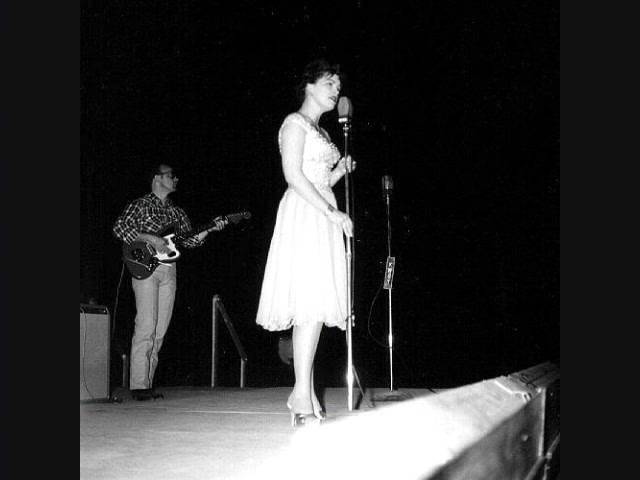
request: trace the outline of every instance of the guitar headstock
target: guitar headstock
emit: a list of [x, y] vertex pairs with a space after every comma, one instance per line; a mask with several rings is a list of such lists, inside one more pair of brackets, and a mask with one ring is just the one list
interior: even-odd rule
[[251, 217], [251, 213], [247, 211], [246, 211], [241, 212], [228, 214], [225, 216], [227, 221], [234, 224], [240, 222], [241, 220], [250, 219]]
[[[198, 232], [205, 231], [221, 231], [224, 227], [230, 223], [234, 223], [235, 224], [242, 220], [251, 218], [251, 213], [246, 211], [242, 211], [244, 212], [232, 213], [230, 214], [217, 216], [215, 219], [197, 230]], [[223, 224], [220, 227], [220, 222]]]

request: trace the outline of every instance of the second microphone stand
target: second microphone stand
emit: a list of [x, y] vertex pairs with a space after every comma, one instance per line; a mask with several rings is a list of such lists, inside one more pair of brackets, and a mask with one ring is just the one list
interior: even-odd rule
[[374, 395], [372, 399], [374, 403], [377, 401], [396, 401], [405, 400], [411, 398], [409, 394], [394, 390], [393, 378], [393, 326], [392, 303], [392, 290], [393, 276], [395, 268], [395, 258], [391, 252], [391, 230], [390, 198], [393, 187], [393, 181], [391, 176], [385, 175], [382, 179], [382, 186], [385, 198], [386, 208], [387, 236], [387, 257], [383, 288], [388, 290], [388, 336], [389, 368], [390, 382], [389, 391], [384, 393]]

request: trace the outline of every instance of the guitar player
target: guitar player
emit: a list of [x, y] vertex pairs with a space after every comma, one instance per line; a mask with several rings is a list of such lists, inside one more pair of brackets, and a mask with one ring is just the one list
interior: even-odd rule
[[[156, 393], [153, 388], [153, 378], [158, 362], [158, 355], [171, 320], [177, 283], [176, 263], [165, 263], [161, 261], [146, 278], [131, 278], [135, 298], [136, 308], [135, 326], [131, 344], [130, 363], [130, 379], [129, 386], [133, 398], [140, 401], [161, 398], [161, 394]], [[147, 179], [151, 185], [151, 192], [130, 202], [116, 220], [112, 231], [116, 238], [127, 244], [134, 242], [144, 242], [148, 244], [160, 254], [169, 253], [167, 240], [158, 234], [172, 225], [177, 235], [187, 235], [192, 229], [191, 223], [184, 210], [173, 203], [168, 196], [176, 190], [178, 179], [171, 166], [164, 164], [154, 166], [147, 174]], [[184, 239], [181, 243], [182, 247], [191, 248], [202, 246], [209, 231], [204, 231]], [[211, 230], [221, 230], [225, 225], [220, 219]]]

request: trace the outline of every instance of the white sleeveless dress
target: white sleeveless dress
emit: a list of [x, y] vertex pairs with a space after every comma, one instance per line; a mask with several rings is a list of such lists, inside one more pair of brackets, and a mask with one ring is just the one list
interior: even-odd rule
[[[284, 330], [296, 325], [319, 322], [342, 329], [346, 329], [347, 307], [346, 292], [347, 282], [345, 246], [342, 228], [329, 220], [325, 214], [310, 204], [290, 187], [284, 193], [279, 204], [274, 230], [269, 249], [262, 286], [256, 320], [257, 324], [270, 331]], [[336, 199], [329, 183], [331, 170], [340, 159], [340, 153], [336, 146], [315, 129], [307, 119], [298, 113], [292, 113], [285, 118], [278, 135], [279, 148], [282, 148], [282, 128], [291, 121], [303, 127], [306, 133], [304, 144], [302, 167], [303, 173], [325, 199], [335, 207]]]

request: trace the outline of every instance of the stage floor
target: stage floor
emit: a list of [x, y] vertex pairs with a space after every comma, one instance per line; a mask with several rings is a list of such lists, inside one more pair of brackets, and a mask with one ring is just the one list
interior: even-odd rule
[[[347, 388], [327, 388], [321, 394], [329, 418], [319, 427], [292, 428], [285, 403], [291, 387], [251, 388], [164, 387], [157, 390], [165, 398], [141, 402], [131, 400], [127, 391], [113, 392], [122, 402], [80, 402], [80, 479], [85, 480], [168, 480], [298, 478], [313, 478], [314, 461], [306, 462], [308, 468], [295, 466], [297, 438], [308, 437], [319, 431], [330, 432], [332, 427], [373, 411], [380, 411], [405, 402], [376, 400], [389, 389], [379, 388], [366, 389], [364, 399], [355, 388], [353, 410], [348, 410]], [[320, 464], [333, 461], [336, 449], [341, 449], [341, 457], [351, 458], [344, 446], [333, 440], [334, 444], [320, 444], [314, 454]], [[400, 389], [400, 392], [419, 398], [434, 394], [429, 389]], [[351, 470], [361, 462], [370, 462], [359, 454], [352, 461]], [[381, 432], [368, 434], [379, 435], [379, 443], [395, 441]], [[277, 474], [281, 465], [283, 475]]]

